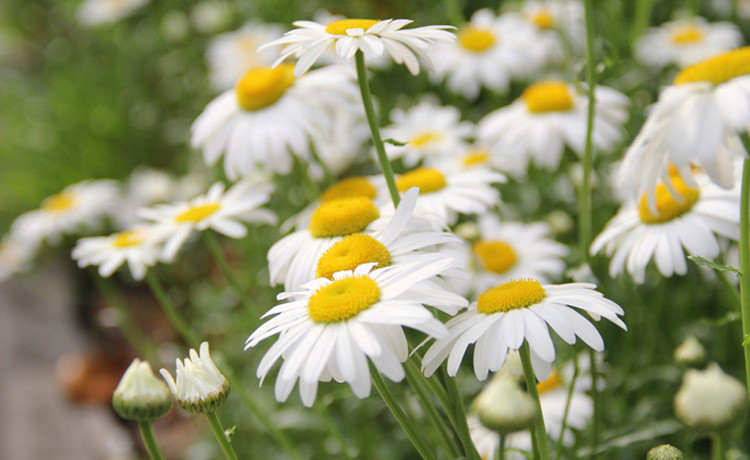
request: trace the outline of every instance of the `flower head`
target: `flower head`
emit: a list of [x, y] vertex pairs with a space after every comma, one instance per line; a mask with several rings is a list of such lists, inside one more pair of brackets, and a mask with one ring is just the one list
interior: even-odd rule
[[149, 363], [136, 358], [126, 370], [112, 396], [112, 406], [119, 415], [126, 420], [149, 421], [160, 418], [166, 414], [172, 406], [172, 397], [168, 387], [155, 376]]
[[132, 14], [137, 10], [149, 3], [150, 0], [85, 0], [79, 7], [77, 12], [78, 20], [83, 26], [93, 27], [117, 21]]
[[675, 398], [675, 411], [678, 418], [689, 427], [699, 431], [718, 431], [732, 426], [740, 420], [747, 406], [747, 391], [741, 382], [725, 373], [716, 363], [712, 363], [704, 371], [691, 369], [686, 372], [683, 382]]
[[183, 362], [176, 360], [175, 378], [165, 369], [161, 369], [160, 372], [180, 406], [185, 410], [192, 413], [205, 413], [214, 411], [227, 398], [230, 389], [226, 379], [216, 366], [210, 356], [208, 341], [200, 344], [200, 354], [193, 349], [189, 351], [189, 358], [185, 358]]
[[163, 234], [158, 227], [150, 226], [141, 226], [118, 232], [109, 236], [84, 238], [79, 240], [72, 252], [72, 258], [78, 262], [78, 266], [82, 268], [91, 265], [99, 265], [99, 275], [103, 277], [110, 277], [122, 264], [126, 262], [134, 279], [141, 280], [145, 276], [147, 269], [157, 263], [162, 251], [161, 243]]

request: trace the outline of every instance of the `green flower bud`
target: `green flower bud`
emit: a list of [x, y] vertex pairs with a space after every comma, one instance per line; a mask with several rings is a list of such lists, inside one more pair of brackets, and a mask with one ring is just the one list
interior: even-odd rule
[[175, 380], [166, 369], [161, 369], [160, 372], [166, 381], [179, 404], [185, 411], [193, 413], [206, 413], [213, 412], [226, 400], [230, 389], [226, 379], [217, 368], [210, 357], [208, 342], [203, 342], [200, 347], [200, 355], [192, 348], [189, 353], [190, 358], [185, 358], [184, 363], [177, 359], [176, 363]]
[[668, 444], [665, 444], [652, 448], [647, 454], [646, 460], [683, 460], [684, 458], [682, 451]]
[[169, 411], [172, 405], [172, 397], [166, 385], [155, 376], [148, 362], [135, 359], [127, 369], [113, 394], [112, 403], [114, 409], [123, 419], [138, 421], [151, 421], [162, 417]]
[[723, 372], [716, 363], [712, 363], [703, 371], [689, 369], [675, 398], [675, 411], [678, 418], [689, 427], [697, 431], [715, 431], [729, 428], [740, 420], [747, 405], [747, 393], [742, 383]]
[[473, 403], [473, 407], [483, 425], [490, 429], [503, 435], [528, 428], [534, 423], [537, 411], [536, 403], [528, 394], [522, 391], [520, 387], [513, 378], [503, 374], [497, 374], [490, 383], [482, 390]]

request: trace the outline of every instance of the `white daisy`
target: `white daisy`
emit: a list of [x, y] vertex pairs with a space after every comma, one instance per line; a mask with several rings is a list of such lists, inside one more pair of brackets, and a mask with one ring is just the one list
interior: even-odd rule
[[78, 20], [82, 25], [91, 27], [109, 23], [115, 22], [133, 13], [140, 8], [147, 4], [151, 0], [84, 0], [78, 8], [77, 15]]
[[624, 205], [594, 240], [590, 249], [591, 254], [602, 252], [611, 258], [609, 273], [612, 278], [627, 269], [636, 283], [644, 283], [647, 264], [653, 259], [659, 271], [667, 277], [677, 274], [684, 275], [687, 271], [685, 252], [712, 260], [720, 254], [720, 248], [716, 234], [735, 240], [739, 240], [739, 225], [740, 191], [738, 182], [732, 190], [724, 190], [712, 183], [703, 173], [697, 172], [691, 175], [695, 187], [690, 186], [672, 167], [669, 186], [663, 182], [658, 184], [653, 194], [655, 198], [654, 209], [649, 205], [648, 197], [644, 194], [639, 201], [630, 201]]
[[636, 200], [645, 191], [653, 192], [659, 177], [668, 178], [668, 164], [674, 164], [683, 176], [690, 175], [691, 163], [702, 168], [714, 182], [725, 188], [734, 186], [733, 157], [745, 154], [739, 135], [747, 132], [750, 125], [750, 47], [744, 47], [712, 58], [686, 68], [679, 73], [673, 84], [662, 91], [657, 103], [653, 105], [646, 122], [626, 153], [619, 177], [620, 187], [630, 191]]
[[145, 276], [147, 269], [157, 263], [163, 249], [160, 244], [163, 240], [161, 231], [153, 226], [141, 226], [107, 236], [84, 238], [78, 241], [72, 252], [72, 258], [78, 262], [78, 266], [82, 268], [92, 265], [99, 265], [99, 275], [103, 277], [111, 276], [126, 261], [134, 280], [141, 280]]
[[474, 100], [483, 86], [501, 93], [506, 93], [511, 80], [527, 77], [540, 68], [543, 62], [542, 50], [534, 40], [535, 34], [534, 28], [521, 18], [507, 15], [498, 17], [489, 9], [483, 9], [474, 13], [470, 22], [459, 28], [456, 42], [435, 44], [432, 54], [437, 79], [445, 79], [448, 87], [453, 91]]
[[[318, 382], [332, 379], [348, 383], [357, 397], [364, 398], [370, 394], [371, 380], [367, 362], [368, 357], [377, 370], [393, 381], [401, 381], [404, 377], [403, 363], [408, 357], [408, 345], [402, 327], [409, 327], [434, 337], [444, 337], [447, 332], [444, 325], [429, 312], [412, 290], [416, 285], [442, 272], [450, 265], [449, 261], [439, 260], [426, 263], [410, 263], [373, 270], [374, 264], [365, 264], [352, 271], [337, 272], [332, 279], [320, 278], [307, 284], [298, 292], [287, 292], [279, 295], [278, 300], [289, 300], [272, 308], [264, 316], [275, 316], [256, 330], [247, 340], [246, 349], [254, 346], [266, 338], [279, 334], [279, 339], [268, 351], [259, 365], [257, 375], [262, 381], [279, 358], [284, 357], [276, 382], [275, 395], [278, 401], [285, 401], [299, 378], [300, 395], [304, 405], [312, 406], [316, 397]], [[440, 302], [438, 298], [429, 300], [432, 306], [452, 305], [454, 301]]]
[[36, 246], [46, 241], [51, 244], [58, 244], [64, 235], [70, 235], [82, 231], [90, 231], [95, 230], [102, 226], [105, 217], [115, 211], [118, 205], [120, 195], [118, 184], [111, 180], [98, 180], [96, 181], [84, 181], [67, 187], [57, 194], [46, 199], [39, 209], [27, 212], [18, 217], [12, 224], [11, 232], [28, 246]]
[[213, 166], [224, 153], [224, 170], [230, 179], [251, 175], [259, 168], [285, 174], [290, 171], [292, 163], [291, 152], [303, 158], [309, 158], [311, 136], [328, 128], [332, 123], [333, 109], [357, 104], [358, 90], [355, 84], [353, 70], [340, 67], [332, 67], [314, 71], [297, 79], [292, 74], [292, 64], [286, 64], [274, 68], [260, 67], [249, 70], [239, 81], [234, 89], [225, 92], [210, 103], [194, 123], [191, 129], [191, 143], [193, 147], [202, 149], [205, 163]]
[[729, 22], [709, 23], [703, 18], [697, 17], [689, 19], [684, 19], [665, 23], [658, 27], [650, 29], [636, 44], [636, 54], [641, 61], [651, 66], [659, 68], [672, 64], [682, 67], [692, 65], [721, 53], [731, 50], [741, 45], [742, 41], [742, 35], [740, 29], [735, 25]]
[[359, 49], [368, 58], [377, 58], [387, 52], [397, 64], [405, 64], [408, 70], [415, 75], [419, 72], [419, 57], [427, 66], [432, 66], [428, 52], [434, 42], [455, 40], [455, 35], [447, 30], [455, 27], [446, 25], [427, 26], [410, 29], [402, 29], [413, 21], [405, 19], [372, 20], [368, 19], [341, 19], [325, 25], [310, 21], [297, 21], [292, 24], [299, 28], [287, 32], [285, 36], [264, 46], [286, 45], [281, 51], [281, 57], [275, 62], [278, 64], [290, 56], [298, 59], [293, 75], [299, 76], [308, 70], [324, 52], [334, 46], [339, 58], [350, 60]]
[[416, 164], [423, 159], [437, 156], [442, 157], [466, 150], [468, 146], [466, 139], [472, 136], [474, 128], [470, 122], [460, 121], [461, 114], [458, 108], [450, 106], [440, 106], [431, 99], [426, 99], [408, 110], [396, 109], [391, 111], [390, 117], [393, 124], [382, 128], [382, 134], [384, 138], [390, 138], [406, 144], [401, 146], [386, 144], [386, 152], [390, 158], [403, 158], [406, 165], [410, 167]]
[[206, 53], [212, 84], [216, 90], [221, 91], [234, 87], [238, 80], [248, 71], [253, 68], [270, 66], [276, 58], [276, 53], [270, 50], [257, 51], [261, 45], [281, 37], [284, 32], [280, 25], [268, 24], [257, 21], [249, 21], [238, 30], [218, 35], [210, 40]]
[[247, 234], [247, 228], [239, 221], [274, 224], [276, 220], [275, 214], [268, 210], [259, 207], [268, 202], [274, 186], [266, 184], [254, 184], [243, 180], [225, 192], [223, 183], [216, 183], [210, 187], [207, 193], [190, 201], [144, 208], [138, 213], [142, 218], [152, 221], [166, 240], [163, 251], [164, 261], [172, 261], [181, 247], [194, 232], [210, 229], [232, 238], [244, 238]]
[[485, 380], [489, 371], [495, 372], [501, 369], [510, 350], [518, 350], [526, 341], [529, 346], [534, 372], [540, 381], [546, 380], [551, 364], [555, 359], [555, 350], [549, 331], [549, 326], [568, 344], [574, 344], [577, 336], [593, 349], [599, 351], [603, 350], [604, 343], [596, 328], [575, 309], [582, 310], [597, 320], [602, 316], [625, 330], [625, 325], [618, 316], [625, 313], [619, 306], [595, 290], [595, 285], [586, 283], [573, 283], [558, 285], [542, 285], [538, 280], [524, 279], [501, 284], [480, 295], [477, 302], [472, 303], [467, 310], [450, 320], [446, 325], [450, 333], [448, 337], [436, 340], [424, 356], [422, 365], [425, 375], [430, 376], [447, 359], [448, 375], [455, 376], [468, 346], [475, 342], [473, 368], [478, 380]]
[[585, 37], [584, 8], [582, 1], [572, 0], [545, 0], [541, 1], [525, 1], [521, 10], [521, 16], [535, 28], [537, 32], [535, 39], [537, 47], [541, 48], [546, 63], [558, 63], [572, 52], [578, 52], [583, 49]]
[[189, 358], [185, 358], [182, 363], [179, 359], [175, 360], [176, 367], [174, 379], [166, 369], [161, 369], [160, 372], [178, 403], [184, 410], [194, 413], [202, 413], [214, 411], [226, 398], [229, 392], [229, 384], [224, 376], [215, 365], [210, 355], [208, 342], [203, 341], [200, 346], [199, 353], [194, 349], [190, 349]]
[[[481, 142], [490, 146], [497, 155], [502, 155], [533, 159], [536, 165], [551, 170], [558, 169], [565, 146], [580, 155], [584, 154], [587, 124], [588, 98], [572, 85], [561, 81], [545, 81], [533, 84], [526, 88], [519, 99], [510, 105], [490, 113], [481, 120], [478, 126], [478, 135]], [[593, 145], [597, 150], [610, 151], [624, 138], [623, 124], [628, 118], [627, 108], [629, 101], [625, 95], [611, 88], [598, 86], [595, 91], [596, 108], [594, 124]]]

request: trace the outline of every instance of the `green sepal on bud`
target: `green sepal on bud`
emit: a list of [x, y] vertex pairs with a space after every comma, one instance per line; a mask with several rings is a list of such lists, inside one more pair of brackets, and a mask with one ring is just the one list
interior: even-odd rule
[[668, 444], [664, 444], [653, 448], [647, 452], [646, 460], [684, 460], [684, 455], [681, 450], [680, 450], [675, 447]]
[[167, 386], [155, 376], [148, 362], [142, 361], [136, 358], [131, 364], [123, 375], [112, 397], [112, 405], [116, 413], [123, 419], [142, 422], [156, 420], [167, 414], [171, 408], [173, 403], [171, 394]]
[[502, 435], [529, 428], [535, 422], [537, 407], [532, 397], [522, 390], [514, 378], [504, 374], [496, 374], [489, 384], [484, 388], [473, 402], [472, 407], [484, 426]]
[[176, 363], [175, 378], [165, 369], [159, 370], [178, 403], [185, 411], [196, 414], [202, 414], [215, 411], [227, 398], [230, 390], [228, 382], [215, 365], [209, 354], [209, 346], [207, 342], [203, 342], [200, 347], [200, 354], [194, 349], [189, 350], [189, 357], [182, 362], [177, 358]]

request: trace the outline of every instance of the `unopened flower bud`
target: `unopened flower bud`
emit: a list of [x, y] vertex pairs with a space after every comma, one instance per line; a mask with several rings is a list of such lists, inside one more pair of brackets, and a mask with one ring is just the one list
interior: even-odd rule
[[690, 366], [700, 365], [705, 360], [706, 354], [704, 346], [694, 336], [690, 336], [683, 341], [675, 350], [674, 355], [674, 359], [678, 362]]
[[668, 444], [665, 444], [652, 448], [647, 454], [646, 460], [683, 460], [684, 458], [682, 451]]
[[189, 353], [190, 358], [186, 358], [183, 363], [176, 359], [175, 380], [166, 369], [160, 369], [161, 373], [181, 407], [185, 410], [192, 413], [206, 413], [213, 412], [227, 397], [229, 393], [229, 386], [227, 380], [214, 364], [209, 353], [209, 346], [207, 342], [203, 342], [200, 347], [200, 355], [192, 348]]
[[166, 385], [155, 376], [148, 362], [135, 359], [123, 375], [113, 394], [112, 403], [114, 410], [124, 419], [138, 421], [151, 421], [162, 417], [169, 411], [172, 405], [172, 397]]
[[533, 399], [523, 391], [513, 378], [502, 374], [497, 374], [483, 390], [482, 390], [473, 403], [473, 407], [484, 426], [503, 435], [528, 428], [533, 424], [536, 416], [537, 408]]
[[747, 393], [743, 385], [736, 379], [724, 373], [716, 363], [712, 363], [703, 371], [689, 369], [675, 398], [675, 411], [678, 418], [689, 427], [699, 431], [712, 431], [721, 430], [732, 426], [741, 418], [747, 404]]

